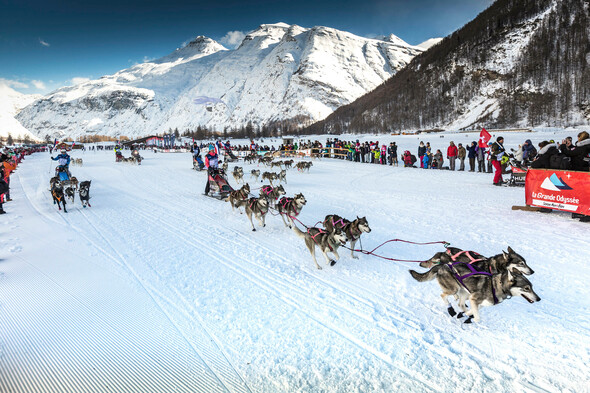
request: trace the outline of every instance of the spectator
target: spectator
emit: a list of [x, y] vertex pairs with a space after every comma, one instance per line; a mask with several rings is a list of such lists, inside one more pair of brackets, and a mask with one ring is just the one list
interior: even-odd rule
[[589, 166], [590, 142], [590, 136], [588, 132], [585, 131], [578, 134], [578, 140], [574, 148], [570, 149], [567, 146], [567, 141], [563, 140], [561, 145], [559, 149], [562, 153], [571, 158], [571, 169], [578, 171], [589, 171]]
[[460, 166], [459, 171], [463, 171], [465, 170], [465, 166], [466, 150], [462, 145], [460, 142], [458, 145], [458, 152], [457, 156], [460, 161]]
[[443, 159], [443, 155], [440, 149], [437, 149], [436, 153], [434, 154], [434, 158], [432, 162], [436, 161], [437, 165], [438, 168], [443, 169], [443, 164], [444, 160]]
[[470, 172], [474, 172], [475, 170], [475, 163], [476, 157], [477, 143], [473, 140], [471, 144], [468, 148], [468, 155], [470, 167]]
[[548, 142], [549, 141], [544, 141], [539, 144], [539, 151], [537, 156], [530, 166], [532, 168], [547, 168], [547, 169], [551, 167], [550, 160], [553, 155], [559, 154], [559, 150], [557, 144]]
[[537, 154], [537, 151], [530, 139], [527, 139], [523, 145], [522, 147], [523, 153], [522, 161], [524, 162], [528, 162], [532, 161]]
[[422, 159], [423, 165], [420, 166], [425, 169], [428, 169], [430, 164], [430, 154], [426, 153], [425, 154], [423, 157], [423, 161]]
[[450, 170], [454, 171], [455, 169], [455, 162], [458, 154], [458, 150], [453, 141], [451, 141], [448, 148], [447, 149], [447, 157], [449, 161]]
[[422, 168], [424, 167], [423, 162], [423, 158], [426, 152], [426, 146], [425, 146], [423, 141], [420, 141], [418, 149], [418, 156], [421, 164], [420, 165], [421, 169]]
[[491, 154], [490, 158], [493, 166], [495, 170], [495, 176], [494, 174], [493, 185], [500, 186], [504, 183], [502, 177], [502, 169], [501, 162], [502, 158], [505, 153], [505, 150], [503, 146], [504, 138], [500, 136], [496, 140], [492, 145], [491, 150]]
[[381, 148], [381, 164], [384, 165], [386, 164], [387, 152], [387, 147], [384, 143]]

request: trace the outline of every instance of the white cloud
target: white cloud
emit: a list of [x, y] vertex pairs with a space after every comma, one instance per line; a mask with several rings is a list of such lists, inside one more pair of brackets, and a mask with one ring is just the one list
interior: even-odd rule
[[8, 86], [9, 87], [19, 89], [25, 89], [30, 87], [26, 84], [22, 82], [14, 80], [10, 80], [2, 78], [0, 78], [0, 85]]
[[49, 43], [40, 38], [39, 39], [39, 43], [44, 46], [47, 47], [51, 46], [50, 45]]
[[41, 81], [37, 80], [32, 80], [31, 82], [35, 88], [39, 89], [40, 90], [45, 90], [46, 88], [45, 84]]
[[221, 43], [226, 46], [235, 48], [236, 47], [241, 43], [246, 35], [244, 32], [240, 31], [228, 31], [225, 36], [220, 39], [220, 43]]
[[71, 79], [71, 83], [74, 85], [82, 84], [83, 83], [87, 82], [91, 80], [90, 78], [82, 77], [75, 77]]

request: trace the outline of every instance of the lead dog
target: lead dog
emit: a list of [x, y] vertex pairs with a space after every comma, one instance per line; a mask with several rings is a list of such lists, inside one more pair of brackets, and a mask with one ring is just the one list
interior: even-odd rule
[[359, 258], [354, 255], [355, 244], [360, 238], [363, 233], [370, 233], [371, 230], [366, 217], [361, 218], [357, 217], [353, 222], [336, 215], [326, 215], [323, 225], [326, 230], [331, 231], [336, 227], [343, 228], [351, 244], [351, 256], [354, 260]]
[[60, 202], [63, 205], [64, 213], [67, 213], [66, 207], [66, 203], [64, 193], [63, 187], [59, 181], [53, 184], [51, 190], [51, 194], [53, 199], [53, 203], [58, 205], [58, 209], [61, 210]]
[[79, 196], [82, 205], [84, 209], [86, 206], [91, 207], [90, 203], [89, 202], [90, 197], [89, 194], [89, 190], [91, 183], [91, 181], [83, 181], [80, 183]]
[[[318, 263], [315, 254], [317, 245], [323, 254], [326, 260], [327, 265], [333, 266], [340, 257], [337, 250], [340, 246], [345, 244], [348, 240], [345, 233], [341, 228], [337, 228], [333, 231], [328, 231], [318, 228], [309, 228], [306, 232], [302, 232], [296, 225], [293, 225], [293, 229], [297, 236], [305, 240], [305, 243], [315, 263], [317, 268], [321, 270], [322, 268]], [[335, 260], [330, 258], [327, 253], [329, 250], [335, 256]]]
[[[461, 308], [469, 318], [464, 323], [471, 323], [472, 316], [474, 322], [480, 322], [479, 308], [485, 306], [496, 305], [512, 296], [521, 296], [530, 303], [541, 301], [540, 297], [534, 292], [532, 285], [528, 279], [518, 272], [512, 273], [508, 269], [496, 274], [475, 274], [468, 277], [462, 276], [462, 285], [448, 265], [438, 265], [423, 274], [410, 270], [412, 277], [420, 282], [430, 281], [436, 278], [442, 290], [441, 297], [447, 306], [452, 309], [447, 296], [458, 296]], [[469, 274], [470, 270], [463, 266], [459, 265], [459, 274]], [[466, 309], [465, 302], [468, 298], [470, 302], [470, 310]]]
[[253, 214], [263, 227], [265, 227], [265, 216], [269, 209], [268, 199], [264, 197], [259, 198], [250, 198], [245, 205], [245, 210], [248, 217], [251, 223], [252, 227], [252, 231], [256, 231], [252, 219]]
[[[303, 207], [306, 203], [305, 197], [301, 193], [296, 195], [292, 198], [285, 197], [281, 198], [278, 204], [278, 209], [282, 219], [286, 227], [291, 228], [294, 224], [292, 217], [296, 217], [300, 214]], [[286, 215], [290, 224], [289, 225], [285, 219], [285, 215]]]

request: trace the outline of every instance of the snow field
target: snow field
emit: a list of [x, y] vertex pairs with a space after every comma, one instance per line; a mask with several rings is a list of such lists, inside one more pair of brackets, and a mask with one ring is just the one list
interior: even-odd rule
[[[558, 212], [550, 215], [510, 210], [510, 206], [524, 203], [524, 189], [491, 187], [491, 175], [377, 166], [325, 159], [315, 162], [309, 174], [288, 170], [286, 188], [288, 197], [302, 191], [308, 202], [298, 219], [310, 226], [332, 213], [347, 217], [366, 216], [373, 231], [362, 236], [363, 247], [368, 250], [389, 239], [400, 238], [419, 242], [445, 240], [458, 247], [494, 256], [509, 245], [526, 258], [535, 273], [530, 279], [542, 301], [531, 305], [519, 297], [482, 310], [482, 323], [464, 327], [445, 312], [437, 283], [417, 283], [406, 270], [424, 270], [415, 264], [391, 262], [364, 255], [354, 261], [347, 250], [340, 249], [341, 261], [317, 271], [303, 242], [286, 228], [279, 217], [267, 216], [267, 226], [252, 233], [247, 217], [231, 211], [229, 204], [202, 196], [207, 173], [191, 170], [190, 154], [154, 154], [146, 151], [141, 167], [114, 162], [114, 153], [75, 152], [73, 157], [83, 157], [85, 166], [70, 168], [79, 180], [92, 179], [91, 208], [82, 209], [78, 200], [65, 215], [52, 206], [47, 184], [53, 168], [46, 153], [28, 157], [13, 177], [13, 201], [6, 205], [5, 225], [0, 225], [0, 363], [2, 391], [56, 391], [56, 386], [75, 391], [378, 392], [405, 391], [443, 392], [460, 391], [585, 391], [589, 358], [589, 316], [584, 255], [588, 255], [587, 225]], [[427, 259], [443, 247], [392, 243], [379, 250], [383, 255], [403, 259]], [[400, 149], [416, 151], [416, 137], [397, 138]], [[251, 166], [242, 163], [245, 177], [253, 188], [260, 187], [249, 179]]]

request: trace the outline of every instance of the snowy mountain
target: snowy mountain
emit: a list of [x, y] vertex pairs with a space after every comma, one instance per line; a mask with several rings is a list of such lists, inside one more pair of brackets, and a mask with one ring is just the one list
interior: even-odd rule
[[154, 61], [143, 63], [102, 78], [71, 87], [64, 87], [41, 99], [21, 112], [18, 118], [26, 127], [39, 136], [76, 136], [88, 134], [139, 136], [152, 133], [159, 133], [176, 128], [182, 131], [203, 125], [220, 131], [227, 127], [238, 127], [248, 124], [259, 125], [282, 121], [290, 121], [295, 124], [310, 123], [324, 118], [337, 108], [350, 102], [374, 88], [403, 68], [424, 49], [410, 45], [393, 35], [379, 39], [368, 39], [327, 27], [304, 28], [296, 25], [279, 23], [263, 25], [248, 34], [236, 50], [228, 50], [213, 40], [202, 36], [167, 56]]
[[315, 133], [334, 132], [378, 132], [414, 129], [438, 129], [455, 130], [477, 128], [483, 126], [492, 128], [550, 126], [562, 127], [590, 124], [590, 52], [590, 28], [589, 3], [576, 0], [498, 0], [469, 23], [414, 59], [409, 65], [375, 90], [347, 106], [341, 108], [325, 120], [308, 128], [305, 132]]
[[42, 96], [37, 94], [29, 95], [20, 93], [14, 90], [7, 85], [0, 82], [0, 138], [6, 138], [9, 134], [14, 138], [23, 138], [28, 137], [33, 140], [38, 139], [25, 128], [21, 125], [19, 121], [15, 119], [16, 114], [23, 108]]

